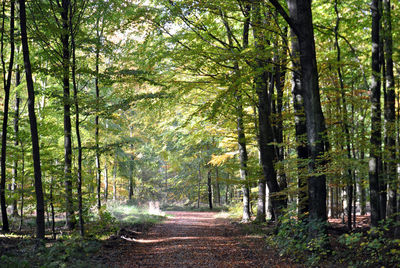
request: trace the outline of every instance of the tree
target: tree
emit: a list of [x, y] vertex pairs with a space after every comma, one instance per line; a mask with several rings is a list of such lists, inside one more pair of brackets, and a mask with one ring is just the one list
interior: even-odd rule
[[11, 82], [13, 66], [15, 45], [14, 40], [14, 22], [15, 4], [14, 0], [11, 1], [10, 20], [10, 56], [7, 74], [6, 78], [6, 67], [4, 57], [4, 35], [5, 5], [5, 1], [3, 1], [2, 13], [3, 17], [2, 22], [1, 49], [1, 58], [3, 70], [3, 82], [5, 94], [4, 101], [4, 114], [2, 128], [2, 136], [1, 161], [1, 170], [0, 193], [0, 198], [2, 218], [3, 224], [2, 228], [4, 232], [9, 232], [8, 216], [7, 216], [5, 195], [6, 177], [6, 161], [7, 139], [8, 114], [9, 110], [9, 105]]
[[383, 218], [380, 214], [380, 198], [379, 194], [380, 190], [379, 185], [379, 179], [381, 171], [381, 110], [380, 99], [381, 93], [380, 62], [379, 64], [380, 58], [379, 54], [380, 52], [380, 21], [381, 17], [380, 12], [380, 0], [372, 0], [371, 4], [372, 24], [371, 32], [372, 42], [372, 53], [371, 57], [372, 63], [371, 65], [372, 69], [371, 94], [371, 129], [369, 171], [370, 194], [371, 216], [371, 222], [372, 226], [378, 226], [379, 221]]
[[[277, 0], [269, 0], [283, 17], [295, 33], [299, 42], [300, 62], [302, 80], [304, 107], [306, 118], [308, 148], [310, 159], [308, 167], [310, 175], [308, 179], [309, 211], [309, 220], [326, 221], [327, 217], [326, 212], [326, 179], [325, 175], [313, 175], [322, 164], [322, 160], [326, 147], [326, 141], [324, 136], [326, 132], [325, 121], [321, 107], [315, 47], [312, 19], [311, 1], [305, 0], [287, 0], [288, 4], [290, 17]], [[316, 231], [310, 229], [311, 236]]]
[[30, 125], [32, 146], [32, 153], [33, 157], [35, 185], [36, 201], [36, 232], [37, 238], [43, 239], [45, 235], [44, 201], [41, 174], [40, 151], [36, 117], [35, 110], [35, 98], [34, 85], [32, 77], [31, 65], [29, 55], [28, 38], [26, 28], [26, 15], [25, 0], [19, 0], [20, 13], [20, 21], [21, 39], [23, 54], [25, 70], [28, 95], [28, 108]]
[[384, 108], [385, 126], [386, 131], [385, 144], [388, 156], [387, 159], [387, 180], [389, 184], [388, 216], [393, 218], [393, 217], [397, 212], [397, 192], [398, 182], [396, 168], [396, 150], [395, 127], [395, 118], [396, 120], [395, 107], [396, 100], [395, 93], [395, 88], [393, 66], [393, 48], [391, 6], [391, 0], [383, 0], [383, 8], [384, 14], [383, 18], [384, 26], [384, 48], [386, 68], [386, 75], [385, 79], [386, 87]]

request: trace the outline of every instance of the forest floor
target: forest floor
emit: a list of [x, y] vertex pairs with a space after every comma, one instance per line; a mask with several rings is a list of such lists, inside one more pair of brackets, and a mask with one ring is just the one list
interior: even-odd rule
[[280, 256], [272, 249], [267, 248], [264, 237], [260, 235], [246, 235], [238, 224], [233, 224], [227, 219], [217, 217], [218, 213], [214, 212], [189, 212], [168, 212], [171, 216], [164, 222], [156, 225], [146, 232], [142, 233], [126, 229], [121, 231], [120, 237], [109, 240], [103, 247], [101, 255], [109, 266], [118, 267], [301, 267]]

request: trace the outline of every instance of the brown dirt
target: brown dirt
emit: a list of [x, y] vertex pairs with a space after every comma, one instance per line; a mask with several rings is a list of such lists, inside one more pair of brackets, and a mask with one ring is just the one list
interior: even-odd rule
[[[247, 267], [296, 267], [277, 255], [273, 250], [266, 247], [265, 240], [260, 236], [247, 236], [240, 231], [238, 227], [230, 223], [225, 219], [215, 219], [215, 212], [167, 212], [174, 216], [163, 223], [154, 226], [148, 232], [136, 235], [133, 239], [122, 236], [125, 242], [119, 244], [118, 254], [113, 246], [114, 255], [120, 256], [108, 256], [115, 266], [128, 267]], [[118, 263], [114, 262], [118, 259]]]

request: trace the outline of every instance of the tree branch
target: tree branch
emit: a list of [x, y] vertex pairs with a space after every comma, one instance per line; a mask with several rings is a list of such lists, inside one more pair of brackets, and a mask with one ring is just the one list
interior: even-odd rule
[[278, 1], [279, 0], [269, 0], [269, 1], [275, 8], [285, 20], [299, 39], [300, 36], [298, 35], [300, 35], [296, 25], [292, 19], [289, 16], [283, 7]]

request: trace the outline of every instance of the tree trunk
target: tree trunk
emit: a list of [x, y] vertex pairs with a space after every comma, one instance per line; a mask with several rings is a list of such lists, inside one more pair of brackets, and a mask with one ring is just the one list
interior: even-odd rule
[[390, 0], [383, 0], [384, 17], [383, 18], [385, 27], [384, 46], [386, 69], [386, 88], [387, 92], [385, 100], [385, 126], [386, 130], [385, 147], [388, 155], [387, 160], [387, 177], [389, 185], [389, 199], [387, 212], [388, 216], [393, 218], [397, 211], [397, 190], [398, 184], [396, 168], [395, 125], [395, 93], [394, 84], [393, 61], [393, 47], [392, 34], [391, 11], [391, 5]]
[[[344, 84], [342, 75], [342, 71], [340, 66], [341, 58], [341, 51], [338, 38], [340, 22], [340, 19], [338, 7], [337, 0], [335, 0], [335, 5], [334, 5], [336, 16], [336, 23], [334, 31], [335, 33], [335, 44], [337, 55], [337, 65], [338, 63], [337, 71], [340, 88], [342, 103], [342, 126], [344, 131], [345, 137], [347, 156], [348, 160], [351, 161], [350, 134], [348, 125], [347, 112], [347, 101], [346, 103]], [[346, 192], [347, 191], [347, 225], [349, 230], [353, 229], [352, 228], [352, 216], [353, 194], [353, 189], [352, 170], [349, 168], [347, 171], [347, 178], [346, 182], [347, 186]]]
[[[258, 142], [260, 153], [260, 161], [263, 172], [263, 178], [258, 181], [258, 200], [256, 221], [263, 222], [265, 221], [266, 213], [266, 203], [265, 205], [266, 192], [265, 188], [267, 183], [268, 186], [275, 217], [279, 217], [281, 211], [284, 206], [284, 202], [277, 195], [280, 190], [274, 166], [274, 157], [275, 155], [274, 146], [270, 144], [273, 142], [273, 132], [271, 119], [272, 109], [272, 99], [270, 94], [273, 90], [274, 86], [274, 76], [271, 72], [267, 72], [268, 68], [267, 63], [265, 59], [258, 57], [256, 59], [256, 65], [254, 69], [255, 75], [255, 87], [258, 98], [259, 129], [258, 138]], [[254, 19], [253, 26], [253, 34], [255, 38], [255, 44], [257, 51], [265, 51], [265, 46], [267, 42], [263, 33], [260, 6], [260, 1], [253, 4]]]
[[[18, 147], [19, 143], [19, 115], [20, 111], [19, 111], [21, 99], [16, 91], [15, 96], [15, 100], [14, 121], [14, 126], [15, 140], [14, 144], [16, 148]], [[13, 169], [13, 173], [12, 188], [11, 186], [12, 193], [15, 193], [17, 189], [17, 185], [16, 183], [18, 176], [18, 159], [14, 159]], [[18, 216], [17, 200], [15, 197], [12, 204], [12, 215], [17, 216]], [[19, 65], [17, 65], [16, 70], [16, 87], [20, 85], [21, 81], [20, 80], [20, 74]]]
[[[322, 163], [317, 159], [322, 157], [325, 151], [325, 147], [326, 141], [324, 137], [326, 131], [324, 118], [321, 107], [318, 79], [318, 72], [316, 60], [315, 46], [313, 30], [311, 6], [311, 1], [305, 0], [288, 0], [290, 15], [296, 28], [300, 51], [300, 61], [302, 80], [304, 107], [306, 118], [307, 134], [308, 148], [310, 159], [308, 167], [310, 174], [314, 173]], [[319, 221], [326, 221], [327, 217], [326, 212], [326, 179], [325, 175], [313, 175], [308, 177], [309, 213], [309, 219]], [[309, 234], [314, 235], [316, 231], [311, 228]]]
[[207, 179], [208, 193], [209, 209], [212, 210], [213, 208], [212, 191], [212, 183], [211, 170], [209, 167], [207, 174]]
[[240, 178], [242, 183], [243, 203], [243, 209], [242, 222], [250, 222], [250, 194], [248, 178], [247, 179], [248, 174], [247, 167], [248, 157], [246, 145], [246, 139], [244, 129], [243, 114], [243, 110], [241, 102], [242, 102], [241, 96], [236, 91], [236, 101], [237, 123], [237, 130], [239, 151], [240, 171]]
[[20, 214], [20, 222], [19, 231], [21, 231], [22, 230], [23, 220], [24, 199], [24, 186], [25, 168], [25, 155], [23, 145], [21, 142], [21, 156], [22, 160], [21, 167], [21, 185], [20, 187], [21, 191], [21, 195]]
[[70, 31], [69, 18], [70, 0], [62, 0], [62, 7], [61, 11], [62, 25], [61, 38], [62, 48], [63, 88], [64, 117], [64, 168], [66, 199], [66, 224], [68, 229], [70, 230], [74, 229], [75, 225], [72, 190], [72, 145], [71, 114], [69, 74], [70, 64], [70, 49], [69, 45]]
[[107, 163], [105, 163], [104, 176], [104, 194], [105, 202], [107, 202], [108, 198], [108, 172]]
[[[133, 171], [134, 159], [133, 152], [130, 157], [129, 168], [129, 201], [132, 201], [133, 199]], [[133, 136], [133, 129], [134, 128], [130, 127], [130, 138], [134, 137]], [[131, 150], [133, 150], [133, 144], [130, 145]]]
[[55, 226], [55, 214], [53, 200], [53, 176], [51, 176], [50, 187], [50, 193], [49, 198], [51, 211], [52, 223], [52, 233], [53, 239], [56, 239]]
[[381, 94], [380, 90], [381, 86], [380, 69], [379, 56], [380, 48], [380, 17], [379, 4], [380, 0], [372, 0], [371, 6], [372, 20], [372, 30], [371, 34], [372, 38], [372, 57], [371, 55], [372, 63], [372, 71], [371, 94], [371, 127], [370, 150], [369, 171], [370, 193], [371, 219], [371, 225], [376, 227], [383, 216], [380, 213], [380, 191], [379, 187], [380, 185], [379, 180], [381, 160], [381, 111], [380, 98]]
[[308, 211], [308, 190], [307, 181], [305, 176], [306, 160], [308, 157], [308, 151], [306, 143], [306, 136], [307, 132], [306, 121], [304, 110], [304, 104], [301, 79], [300, 58], [300, 50], [297, 38], [293, 31], [291, 29], [293, 62], [292, 83], [293, 102], [295, 117], [295, 132], [297, 147], [296, 147], [298, 159], [297, 163], [298, 175], [298, 210], [299, 218], [302, 218]]
[[[242, 222], [250, 222], [250, 191], [249, 187], [247, 166], [248, 158], [246, 146], [246, 140], [244, 128], [243, 110], [242, 103], [242, 98], [240, 90], [237, 86], [237, 81], [240, 77], [238, 62], [234, 60], [234, 76], [232, 86], [235, 87], [234, 92], [234, 96], [236, 100], [237, 126], [238, 143], [239, 149], [240, 173], [240, 177], [243, 184], [242, 188], [243, 198], [243, 209]], [[246, 5], [244, 10], [245, 20], [243, 28], [243, 48], [248, 48], [248, 38], [250, 22], [249, 12], [250, 10], [250, 5]], [[229, 45], [231, 48], [233, 45], [233, 37], [232, 33], [224, 14], [220, 9], [221, 17], [223, 20], [225, 28], [226, 28], [228, 37]]]
[[201, 187], [201, 182], [202, 178], [201, 171], [201, 163], [199, 163], [198, 172], [199, 170], [198, 181], [197, 202], [197, 208], [200, 208], [200, 204], [201, 192], [200, 193]]
[[117, 153], [115, 156], [113, 172], [113, 201], [115, 201], [117, 197], [117, 187], [116, 183], [117, 173]]
[[[278, 166], [280, 167], [277, 171], [277, 180], [281, 191], [287, 188], [287, 180], [285, 170], [285, 166], [283, 163], [285, 155], [285, 147], [283, 143], [284, 136], [283, 133], [283, 119], [282, 115], [283, 107], [283, 94], [285, 83], [286, 70], [287, 58], [287, 46], [288, 42], [287, 37], [287, 28], [284, 28], [282, 36], [282, 43], [275, 42], [276, 51], [275, 52], [274, 59], [275, 65], [274, 69], [275, 75], [276, 101], [276, 109], [274, 109], [275, 127], [273, 128], [274, 132], [274, 139], [277, 145], [275, 147], [276, 157], [276, 161], [281, 164]], [[288, 195], [286, 194], [281, 196], [285, 209], [287, 207], [288, 199]]]
[[99, 79], [99, 75], [100, 53], [101, 40], [103, 33], [103, 25], [100, 26], [101, 17], [99, 16], [96, 21], [96, 40], [95, 63], [95, 83], [96, 105], [95, 128], [95, 145], [96, 149], [95, 154], [96, 167], [97, 191], [97, 205], [99, 210], [101, 207], [101, 174], [100, 159], [99, 136], [99, 128], [100, 98]]
[[3, 16], [2, 23], [1, 46], [1, 58], [3, 70], [3, 84], [5, 93], [4, 100], [4, 108], [2, 129], [2, 133], [1, 162], [1, 169], [0, 192], [0, 198], [2, 218], [2, 230], [5, 232], [9, 232], [9, 226], [7, 213], [5, 196], [6, 176], [6, 161], [7, 139], [7, 133], [9, 105], [10, 91], [12, 74], [14, 57], [15, 48], [14, 37], [14, 24], [15, 2], [14, 0], [11, 0], [10, 21], [10, 56], [7, 74], [6, 78], [6, 67], [4, 57], [4, 35], [5, 5], [5, 1], [3, 1], [3, 5], [2, 12]]
[[35, 111], [34, 100], [35, 102], [34, 90], [34, 86], [32, 78], [31, 65], [29, 55], [29, 50], [27, 33], [26, 28], [26, 17], [25, 0], [19, 0], [20, 8], [20, 19], [21, 41], [23, 49], [23, 54], [26, 77], [27, 88], [28, 92], [28, 111], [29, 115], [31, 136], [32, 144], [32, 151], [34, 171], [36, 199], [36, 223], [37, 227], [36, 232], [37, 238], [43, 239], [45, 235], [44, 201], [43, 194], [41, 175], [40, 152], [39, 145], [39, 141]]
[[[78, 198], [78, 208], [79, 218], [80, 232], [81, 236], [84, 236], [84, 231], [83, 208], [82, 185], [82, 145], [80, 131], [80, 115], [79, 104], [78, 91], [76, 79], [76, 52], [75, 35], [71, 27], [71, 35], [72, 57], [72, 76], [74, 97], [75, 113], [75, 127], [77, 139], [78, 153], [78, 163], [77, 178], [78, 186], [77, 184]], [[72, 14], [70, 20], [70, 25], [72, 25]]]
[[218, 167], [217, 166], [215, 170], [216, 176], [216, 199], [217, 199], [216, 201], [220, 207], [221, 205], [221, 197], [220, 188]]

